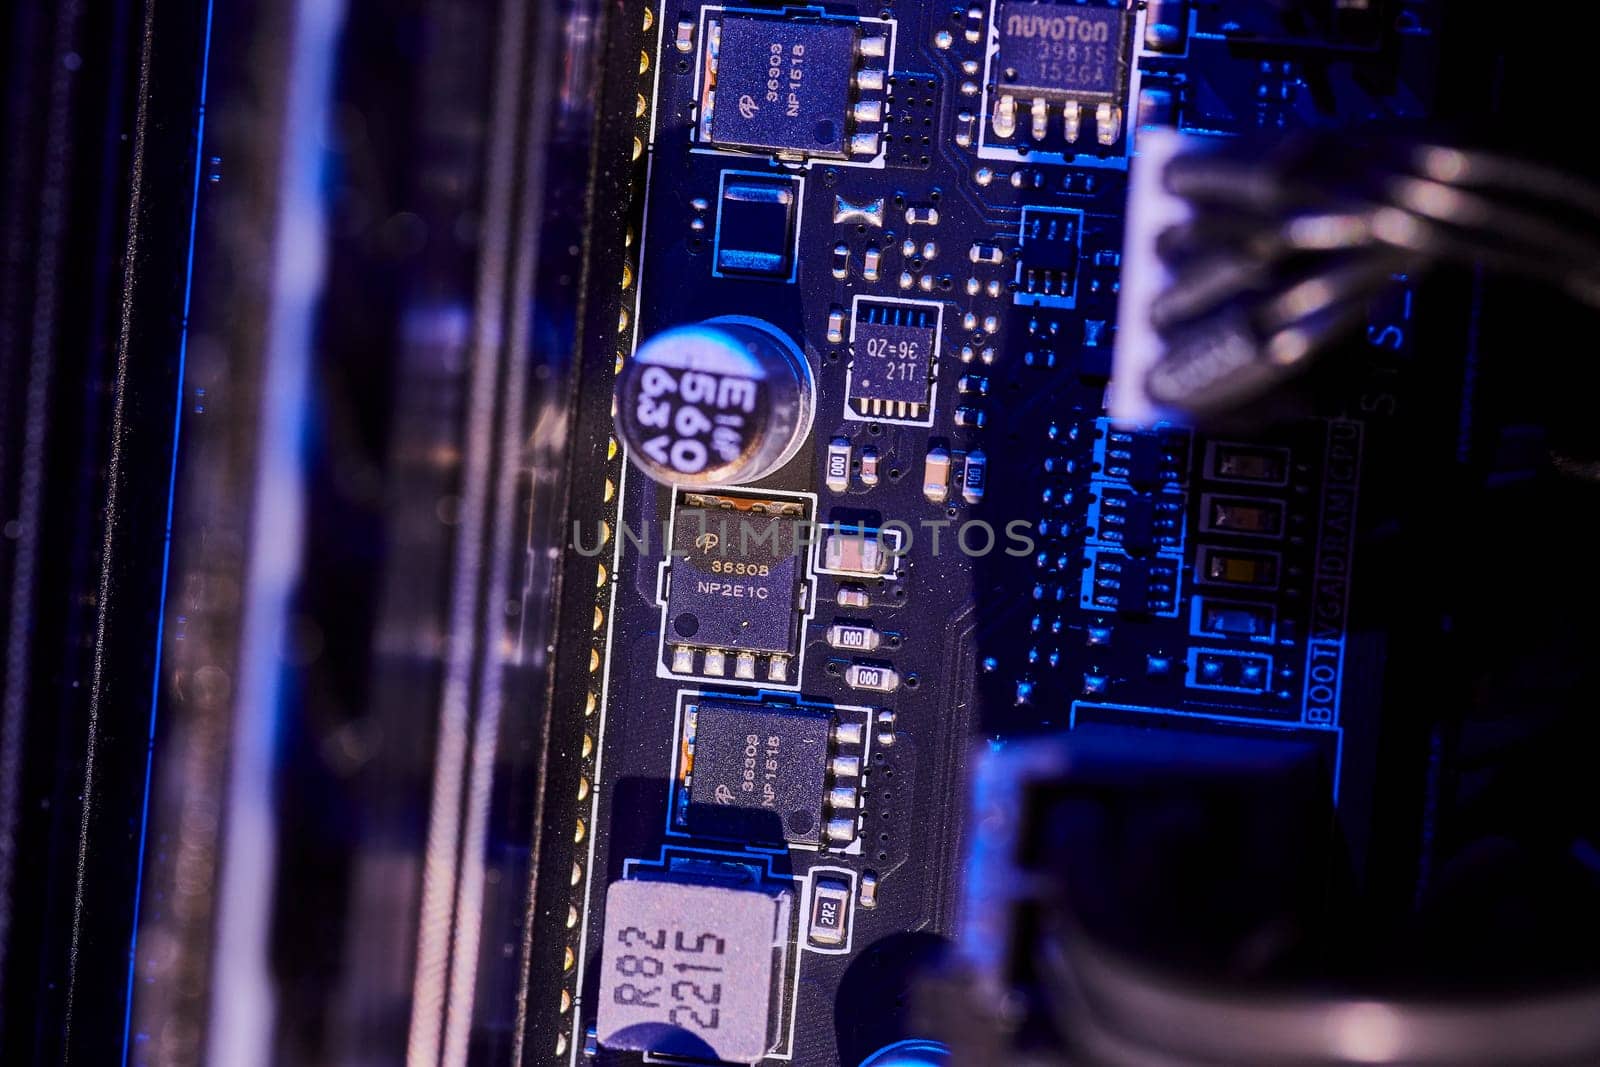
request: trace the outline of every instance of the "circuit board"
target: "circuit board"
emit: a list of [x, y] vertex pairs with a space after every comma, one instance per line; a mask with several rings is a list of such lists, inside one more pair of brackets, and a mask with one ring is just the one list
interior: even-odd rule
[[[986, 0], [971, 4], [695, 5], [669, 0], [644, 10], [636, 115], [642, 212], [627, 245], [619, 369], [665, 331], [721, 323], [791, 354], [807, 415], [758, 480], [712, 485], [647, 478], [615, 440], [605, 470], [607, 515], [576, 538], [599, 561], [568, 929], [560, 1038], [549, 1061], [854, 1064], [909, 1036], [909, 975], [959, 933], [973, 743], [1100, 727], [1294, 739], [1319, 750], [1357, 852], [1365, 833], [1375, 722], [1345, 710], [1379, 650], [1348, 641], [1358, 525], [1382, 497], [1387, 378], [1406, 355], [1413, 298], [1403, 280], [1373, 307], [1352, 387], [1266, 436], [1201, 435], [1179, 426], [1128, 428], [1104, 415], [1121, 288], [1130, 172], [1144, 127], [1175, 127], [1200, 137], [1262, 136], [1427, 114], [1433, 57], [1429, 4], [1348, 4], [1361, 19], [1288, 32], [1275, 5]], [[738, 426], [731, 407], [696, 432], [659, 440], [660, 460], [699, 469]]]

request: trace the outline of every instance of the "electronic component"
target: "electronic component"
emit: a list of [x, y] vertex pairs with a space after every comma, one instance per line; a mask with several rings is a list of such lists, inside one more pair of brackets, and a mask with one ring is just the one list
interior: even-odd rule
[[667, 484], [699, 486], [749, 483], [768, 476], [794, 456], [810, 433], [814, 407], [814, 381], [808, 362], [787, 336], [766, 322], [743, 317], [723, 317], [699, 324], [672, 328], [650, 338], [622, 365], [618, 376], [615, 424], [618, 437], [627, 444], [629, 458], [650, 477]]
[[1071, 209], [1024, 206], [1022, 215], [1013, 300], [1018, 304], [1045, 305], [1069, 308], [1076, 306], [1077, 279], [1081, 249], [1083, 212]]
[[836, 752], [838, 745], [859, 750], [863, 735], [859, 723], [837, 723], [830, 715], [816, 711], [761, 704], [706, 701], [688, 708], [677, 825], [695, 834], [756, 844], [847, 845], [855, 838], [861, 756], [851, 752]]
[[773, 1009], [791, 927], [789, 894], [661, 880], [626, 879], [614, 882], [607, 888], [596, 1028], [599, 1045], [611, 1049], [748, 1064], [761, 1060], [773, 1045]]
[[1282, 501], [1266, 499], [1234, 497], [1206, 494], [1202, 499], [1201, 510], [1202, 520], [1201, 529], [1206, 532], [1229, 533], [1265, 537], [1280, 537], [1284, 529], [1285, 507]]
[[696, 708], [686, 822], [691, 830], [711, 836], [757, 842], [822, 843], [824, 788], [828, 766], [831, 723], [826, 714], [770, 709], [765, 706], [703, 703]]
[[710, 23], [701, 97], [700, 137], [718, 147], [772, 152], [786, 158], [872, 158], [880, 152], [882, 142], [887, 38], [875, 32], [864, 33], [858, 20], [772, 17], [763, 15], [725, 13]]
[[867, 446], [862, 452], [860, 473], [862, 482], [869, 487], [877, 484], [879, 480], [879, 453], [875, 447]]
[[1277, 486], [1287, 484], [1290, 470], [1290, 455], [1286, 448], [1222, 442], [1213, 442], [1208, 445], [1205, 463], [1205, 477], [1210, 480], [1260, 484]]
[[[1111, 550], [1090, 550], [1090, 566], [1085, 570], [1081, 606], [1092, 609], [1116, 611], [1123, 614], [1171, 616], [1177, 614], [1181, 563], [1177, 558], [1161, 555], [1137, 557]], [[1036, 590], [1036, 597], [1043, 598], [1041, 587]]]
[[1094, 541], [1115, 546], [1137, 556], [1160, 549], [1176, 549], [1182, 546], [1186, 494], [1178, 491], [1139, 492], [1113, 483], [1096, 482], [1095, 495], [1089, 511], [1088, 522]]
[[[803, 557], [799, 524], [806, 511], [798, 501], [711, 494], [684, 493], [673, 515], [671, 564], [666, 605], [666, 641], [673, 649], [671, 664], [674, 673], [694, 673], [694, 650], [704, 650], [703, 675], [724, 676], [731, 656], [736, 679], [787, 681], [788, 659], [798, 651], [799, 612], [802, 608]], [[766, 660], [765, 670], [758, 670], [757, 656]]]
[[869, 625], [841, 623], [834, 623], [827, 628], [826, 637], [828, 643], [832, 648], [856, 651], [872, 651], [878, 648], [881, 642], [881, 634], [877, 629]]
[[852, 688], [883, 693], [893, 692], [899, 685], [901, 680], [897, 671], [890, 667], [859, 664], [851, 664], [845, 668], [844, 677], [846, 684]]
[[1055, 3], [1036, 0], [1001, 0], [996, 13], [997, 50], [991, 76], [991, 130], [1000, 139], [1011, 139], [1022, 126], [1034, 142], [1052, 137], [1052, 126], [1070, 144], [1081, 137], [1085, 104], [1092, 106], [1097, 142], [1105, 147], [1115, 144], [1121, 136], [1128, 77], [1128, 15], [1121, 3]]
[[1096, 422], [1102, 436], [1097, 438], [1094, 457], [1104, 477], [1126, 482], [1138, 489], [1148, 489], [1163, 485], [1177, 486], [1185, 483], [1189, 462], [1190, 436], [1187, 431], [1164, 426], [1146, 430], [1135, 430], [1103, 419]]
[[836, 601], [839, 606], [849, 608], [864, 608], [870, 606], [871, 600], [866, 590], [858, 586], [850, 586], [846, 585], [839, 588], [836, 594]]
[[1216, 600], [1209, 598], [1197, 598], [1194, 603], [1194, 632], [1206, 636], [1264, 641], [1270, 641], [1274, 633], [1275, 612], [1269, 605]]
[[861, 529], [829, 532], [823, 543], [823, 569], [827, 571], [869, 577], [880, 577], [890, 569], [892, 556], [883, 543], [878, 531]]
[[1265, 589], [1277, 587], [1279, 577], [1279, 558], [1276, 553], [1238, 551], [1207, 546], [1199, 550], [1196, 563], [1197, 580], [1206, 584], [1242, 586]]
[[987, 456], [980, 450], [974, 450], [966, 455], [963, 465], [962, 484], [963, 499], [969, 504], [978, 504], [984, 496], [987, 479]]
[[799, 201], [803, 181], [797, 176], [723, 172], [716, 225], [713, 274], [719, 276], [743, 276], [790, 282], [795, 280], [798, 266], [795, 254]]
[[826, 457], [825, 483], [830, 490], [839, 493], [847, 491], [849, 487], [852, 447], [848, 438], [836, 437], [830, 442]]
[[1260, 692], [1266, 689], [1271, 680], [1271, 658], [1265, 654], [1236, 652], [1224, 650], [1190, 649], [1186, 684], [1192, 687], [1247, 692]]
[[1123, 46], [1125, 12], [1121, 5], [1052, 3], [1047, 0], [1005, 0], [999, 6], [997, 19], [1000, 42], [1000, 86], [1020, 97], [1072, 96], [1082, 99], [1120, 99], [1125, 58]]
[[857, 416], [926, 425], [933, 399], [933, 368], [939, 352], [940, 306], [923, 303], [857, 300], [854, 307], [850, 335], [852, 358], [848, 374], [847, 397], [848, 410]]
[[848, 941], [851, 910], [851, 886], [845, 878], [831, 875], [817, 875], [813, 884], [807, 931], [807, 938], [811, 944], [826, 947], [843, 946]]
[[923, 495], [932, 503], [942, 503], [948, 498], [951, 458], [949, 451], [941, 447], [933, 447], [926, 455], [924, 464]]

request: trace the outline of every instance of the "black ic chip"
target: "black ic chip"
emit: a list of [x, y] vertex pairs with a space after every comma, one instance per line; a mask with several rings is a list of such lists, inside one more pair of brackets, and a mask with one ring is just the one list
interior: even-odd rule
[[792, 654], [796, 651], [796, 592], [800, 575], [795, 520], [783, 516], [684, 508], [675, 516], [667, 622], [669, 643], [738, 651]]
[[808, 22], [730, 15], [721, 19], [713, 106], [709, 126], [710, 141], [718, 145], [817, 155], [845, 156], [858, 31], [853, 25], [834, 22]]
[[[848, 397], [862, 414], [901, 414], [916, 418], [929, 400], [932, 363], [937, 354], [937, 315], [932, 309], [913, 305], [863, 303], [857, 310], [852, 339], [853, 358]], [[918, 410], [899, 411], [901, 404]], [[895, 411], [885, 411], [884, 405], [895, 405]]]
[[1017, 96], [1113, 100], [1121, 98], [1124, 82], [1125, 12], [1119, 7], [1041, 2], [1034, 0], [1006, 0], [999, 8], [999, 87]]
[[692, 774], [688, 792], [687, 823], [693, 832], [726, 839], [766, 843], [821, 844], [823, 839], [823, 803], [832, 721], [824, 714], [754, 705], [702, 703], [695, 716]]
[[1082, 213], [1076, 210], [1046, 207], [1025, 206], [1023, 210], [1018, 255], [1016, 300], [1024, 303], [1035, 302], [1071, 306], [1075, 304], [1078, 269], [1081, 249]]

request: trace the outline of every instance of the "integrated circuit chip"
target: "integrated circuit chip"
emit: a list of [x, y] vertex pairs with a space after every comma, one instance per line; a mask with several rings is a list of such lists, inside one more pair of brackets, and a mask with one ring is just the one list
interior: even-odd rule
[[889, 420], [915, 422], [923, 420], [931, 401], [934, 362], [938, 353], [938, 309], [918, 304], [861, 301], [857, 306], [851, 334], [852, 358], [847, 399], [856, 414]]
[[695, 712], [686, 823], [697, 834], [744, 841], [820, 845], [825, 838], [824, 810], [832, 721], [826, 714], [766, 706], [708, 702], [700, 704]]
[[1119, 7], [1043, 2], [1039, 0], [1007, 0], [999, 6], [999, 85], [1015, 95], [1029, 97], [1073, 97], [1084, 100], [1119, 99], [1123, 90], [1124, 64], [1125, 12]]
[[788, 654], [796, 651], [797, 593], [801, 563], [796, 551], [796, 523], [781, 514], [731, 513], [685, 508], [675, 516], [673, 542], [674, 557], [667, 613], [670, 641], [725, 650]]
[[886, 70], [872, 64], [885, 58], [886, 38], [864, 34], [861, 21], [838, 19], [802, 19], [726, 13], [713, 22], [701, 96], [701, 138], [719, 147], [772, 152], [791, 158], [873, 156], [879, 152], [884, 114]]
[[782, 971], [789, 925], [789, 894], [667, 881], [629, 879], [612, 883], [607, 891], [596, 1026], [596, 1039], [604, 1048], [686, 1058], [749, 1064], [761, 1060], [771, 1047], [775, 979]]
[[999, 140], [1008, 140], [1025, 128], [1032, 141], [1076, 143], [1086, 123], [1092, 121], [1097, 143], [1110, 148], [1122, 137], [1123, 107], [1128, 91], [1129, 12], [1121, 2], [1101, 0], [1074, 3], [1067, 0], [1001, 0], [995, 22], [997, 48], [990, 76], [991, 103], [990, 130]]
[[1077, 278], [1081, 253], [1083, 213], [1079, 210], [1028, 205], [1023, 208], [1019, 238], [1014, 299], [1017, 303], [1072, 307], [1076, 305]]
[[835, 155], [844, 154], [856, 36], [855, 27], [840, 23], [800, 23], [732, 16], [722, 19], [717, 88], [719, 103], [711, 119], [712, 140], [720, 144]]

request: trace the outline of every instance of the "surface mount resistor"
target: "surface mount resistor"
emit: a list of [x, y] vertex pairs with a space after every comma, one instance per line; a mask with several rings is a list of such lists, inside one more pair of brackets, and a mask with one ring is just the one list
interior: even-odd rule
[[807, 936], [811, 944], [831, 947], [845, 945], [848, 939], [851, 910], [851, 888], [848, 882], [835, 876], [817, 877], [813, 890]]
[[980, 449], [967, 454], [964, 461], [962, 494], [965, 501], [971, 504], [978, 504], [984, 496], [987, 478], [987, 457]]
[[848, 491], [852, 452], [851, 442], [846, 438], [836, 437], [829, 443], [827, 454], [825, 483], [832, 491], [840, 493]]
[[951, 461], [950, 453], [946, 449], [937, 447], [930, 450], [926, 456], [923, 485], [924, 496], [931, 502], [942, 503], [948, 498]]
[[845, 669], [844, 678], [847, 685], [854, 689], [886, 693], [894, 691], [900, 685], [900, 675], [891, 667], [851, 664]]
[[826, 632], [827, 643], [833, 648], [860, 651], [872, 651], [878, 648], [881, 642], [881, 633], [874, 627], [856, 624], [842, 623], [833, 623]]

